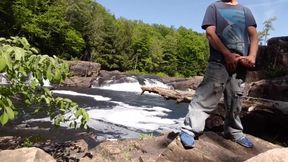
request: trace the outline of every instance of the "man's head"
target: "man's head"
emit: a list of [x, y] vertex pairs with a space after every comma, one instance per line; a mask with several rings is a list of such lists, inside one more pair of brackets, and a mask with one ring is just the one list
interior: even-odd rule
[[238, 1], [236, 0], [221, 0], [222, 2], [231, 4], [232, 5], [237, 5], [238, 3]]

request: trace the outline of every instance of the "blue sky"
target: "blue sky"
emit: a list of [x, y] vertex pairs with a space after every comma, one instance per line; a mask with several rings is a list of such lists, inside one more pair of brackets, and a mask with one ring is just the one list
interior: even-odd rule
[[[207, 6], [215, 1], [213, 0], [149, 0], [95, 0], [104, 6], [108, 11], [116, 16], [116, 18], [123, 17], [127, 19], [134, 20], [141, 20], [146, 23], [153, 24], [162, 24], [168, 26], [173, 26], [177, 28], [180, 26], [186, 27], [198, 32], [202, 32], [204, 31], [200, 28], [204, 14]], [[281, 36], [288, 36], [288, 0], [238, 0], [240, 4], [244, 5], [250, 8], [255, 18], [258, 25], [258, 29], [260, 32], [263, 28], [263, 22], [269, 18], [275, 16], [277, 17], [277, 20], [273, 22], [273, 25], [275, 30], [270, 32], [270, 37]]]

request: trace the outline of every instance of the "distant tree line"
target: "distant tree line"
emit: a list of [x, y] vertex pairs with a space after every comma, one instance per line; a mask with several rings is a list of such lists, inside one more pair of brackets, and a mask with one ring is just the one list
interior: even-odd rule
[[189, 29], [183, 27], [177, 28], [155, 24], [151, 25], [138, 21], [133, 21], [122, 18], [117, 19], [98, 3], [92, 0], [0, 0], [0, 36], [7, 38], [11, 36], [24, 36], [35, 47], [44, 54], [55, 55], [61, 58], [69, 60], [74, 59], [88, 60], [100, 63], [103, 69], [110, 70], [131, 71], [135, 71], [151, 73], [163, 73], [172, 76], [189, 76], [198, 75], [202, 73], [206, 66], [208, 55], [208, 44], [204, 34], [195, 32]]

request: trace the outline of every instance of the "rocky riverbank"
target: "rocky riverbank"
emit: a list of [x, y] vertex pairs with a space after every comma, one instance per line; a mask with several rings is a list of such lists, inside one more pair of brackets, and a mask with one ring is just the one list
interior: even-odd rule
[[[44, 159], [54, 159], [60, 162], [69, 162], [80, 161], [85, 162], [124, 161], [155, 161], [158, 157], [166, 148], [166, 147], [176, 136], [171, 137], [166, 134], [156, 137], [149, 134], [143, 134], [137, 139], [130, 139], [120, 140], [122, 139], [108, 140], [97, 136], [97, 131], [89, 130], [91, 131], [76, 129], [69, 129], [61, 127], [56, 129], [50, 122], [29, 122], [15, 125], [8, 125], [0, 128], [0, 155], [0, 161], [13, 162], [25, 161], [30, 162], [38, 162], [37, 159], [40, 161]], [[3, 150], [16, 150], [9, 152], [9, 157], [5, 154], [1, 154]], [[39, 148], [44, 151], [39, 152]]]
[[196, 161], [207, 161], [212, 162], [216, 161], [231, 162], [241, 162], [247, 160], [247, 162], [282, 162], [287, 160], [287, 149], [252, 136], [248, 135], [255, 145], [254, 149], [248, 149], [241, 146], [230, 140], [225, 139], [218, 133], [206, 131], [197, 141], [196, 148], [188, 150], [184, 149], [181, 143], [177, 137], [177, 133], [170, 132], [164, 133], [158, 137], [145, 134], [137, 139], [113, 140], [98, 139], [96, 132], [88, 132], [84, 130], [78, 130], [63, 128], [56, 129], [47, 122], [37, 123], [32, 123], [18, 124], [16, 127], [6, 126], [0, 129], [1, 134], [0, 141], [0, 161], [11, 162], [27, 161], [28, 162], [37, 162], [45, 160], [47, 162], [73, 162], [77, 161], [84, 162], [145, 162]]

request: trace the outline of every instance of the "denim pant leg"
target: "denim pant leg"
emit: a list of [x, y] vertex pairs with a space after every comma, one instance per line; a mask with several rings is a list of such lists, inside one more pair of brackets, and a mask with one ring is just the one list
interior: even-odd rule
[[240, 118], [241, 108], [242, 110], [241, 98], [243, 94], [244, 88], [245, 87], [241, 85], [245, 82], [241, 79], [236, 78], [237, 74], [233, 74], [229, 79], [226, 85], [224, 93], [224, 102], [226, 110], [226, 115], [224, 125], [224, 134], [228, 136], [232, 136], [236, 140], [244, 136], [243, 131], [243, 127]]
[[213, 62], [209, 63], [203, 80], [197, 89], [194, 96], [193, 97], [191, 102], [188, 107], [189, 111], [185, 118], [184, 123], [182, 127], [182, 131], [184, 131], [194, 136], [200, 133], [204, 130], [205, 126], [205, 120], [209, 117], [209, 113], [214, 110], [217, 106], [221, 98], [227, 82], [229, 76], [223, 64], [217, 63]]

